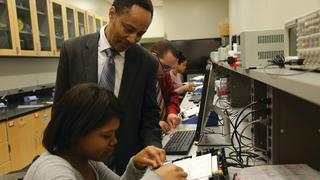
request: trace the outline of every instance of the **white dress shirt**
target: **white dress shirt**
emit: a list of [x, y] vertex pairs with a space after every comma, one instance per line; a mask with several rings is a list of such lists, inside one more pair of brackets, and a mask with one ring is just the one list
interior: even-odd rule
[[[98, 82], [100, 81], [100, 77], [103, 69], [104, 63], [105, 63], [107, 59], [107, 55], [105, 51], [107, 49], [111, 47], [105, 35], [105, 33], [104, 31], [107, 25], [104, 25], [100, 30], [100, 36], [98, 44]], [[114, 93], [116, 97], [118, 97], [122, 78], [124, 65], [125, 59], [125, 51], [121, 52], [119, 52], [119, 55], [115, 56], [114, 60], [115, 64], [115, 80]]]

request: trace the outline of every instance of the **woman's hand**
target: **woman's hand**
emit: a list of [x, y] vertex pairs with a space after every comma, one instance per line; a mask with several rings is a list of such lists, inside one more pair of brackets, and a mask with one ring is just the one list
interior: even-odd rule
[[162, 163], [165, 159], [165, 151], [162, 149], [158, 148], [154, 146], [148, 146], [135, 155], [133, 159], [133, 162], [136, 168], [140, 170], [144, 169], [146, 166], [150, 166], [153, 168], [157, 168], [163, 165], [162, 164]]
[[188, 175], [183, 169], [179, 167], [174, 165], [173, 166], [172, 162], [161, 167], [154, 171], [157, 173], [161, 176], [163, 180], [186, 180], [186, 179]]
[[195, 83], [189, 83], [183, 86], [185, 91], [193, 91], [195, 85], [193, 84]]

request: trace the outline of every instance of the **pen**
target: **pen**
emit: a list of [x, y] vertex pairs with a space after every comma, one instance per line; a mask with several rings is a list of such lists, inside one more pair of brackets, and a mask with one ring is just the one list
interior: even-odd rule
[[185, 156], [181, 158], [177, 158], [176, 160], [171, 161], [172, 163], [178, 161], [185, 159], [192, 158], [192, 156]]

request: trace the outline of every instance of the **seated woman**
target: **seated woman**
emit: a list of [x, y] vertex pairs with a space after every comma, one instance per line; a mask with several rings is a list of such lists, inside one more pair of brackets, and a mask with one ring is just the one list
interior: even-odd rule
[[[126, 172], [120, 177], [110, 170], [103, 162], [112, 152], [117, 141], [115, 133], [119, 126], [122, 113], [122, 110], [115, 96], [111, 92], [104, 89], [93, 83], [88, 83], [75, 86], [68, 91], [66, 93], [56, 106], [56, 110], [44, 133], [43, 144], [48, 151], [42, 154], [32, 165], [29, 169], [24, 179], [27, 180], [55, 180], [59, 179], [78, 180], [116, 180], [120, 179], [124, 180], [147, 179], [151, 180], [163, 179], [167, 180], [172, 179], [186, 179], [187, 175], [182, 169], [172, 164], [162, 166], [162, 163], [165, 159], [165, 151], [150, 145], [131, 158], [127, 166]], [[159, 169], [146, 171], [148, 167]]]
[[193, 83], [188, 83], [185, 85], [183, 85], [183, 78], [182, 73], [185, 71], [187, 63], [186, 58], [180, 50], [177, 54], [178, 62], [175, 66], [170, 72], [171, 78], [176, 92], [180, 95], [181, 95], [188, 91], [193, 91], [194, 85]]

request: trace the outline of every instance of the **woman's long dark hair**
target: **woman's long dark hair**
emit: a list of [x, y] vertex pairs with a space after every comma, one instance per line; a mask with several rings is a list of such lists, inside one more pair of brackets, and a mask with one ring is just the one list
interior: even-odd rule
[[61, 153], [72, 148], [75, 144], [77, 139], [80, 137], [84, 137], [94, 130], [104, 125], [112, 118], [117, 118], [121, 119], [122, 109], [119, 103], [113, 93], [93, 83], [83, 83], [75, 86], [66, 92], [62, 98], [55, 107], [56, 108], [48, 125], [44, 133], [43, 145], [51, 154]]

